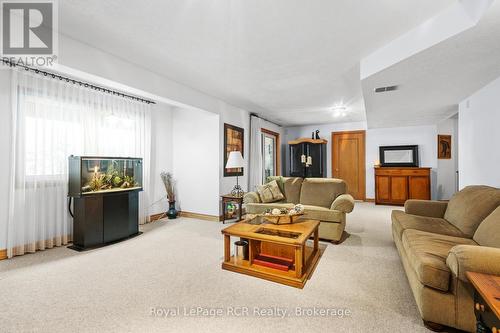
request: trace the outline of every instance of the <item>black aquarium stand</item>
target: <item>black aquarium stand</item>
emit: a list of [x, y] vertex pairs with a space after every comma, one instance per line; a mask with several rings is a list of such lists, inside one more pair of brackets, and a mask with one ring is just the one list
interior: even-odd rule
[[79, 251], [90, 249], [102, 246], [139, 235], [139, 191], [125, 191], [123, 192], [92, 194], [74, 198], [74, 203], [73, 244], [69, 248]]
[[68, 172], [69, 176], [68, 183], [68, 196], [74, 200], [73, 207], [73, 244], [70, 248], [80, 251], [98, 247], [139, 235], [139, 193], [142, 189], [142, 158], [117, 157], [72, 156], [68, 158], [69, 167]]

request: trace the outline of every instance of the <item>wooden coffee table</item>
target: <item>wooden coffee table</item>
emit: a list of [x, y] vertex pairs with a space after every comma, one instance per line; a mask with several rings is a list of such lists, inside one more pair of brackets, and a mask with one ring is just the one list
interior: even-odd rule
[[[223, 269], [244, 274], [299, 288], [303, 288], [310, 276], [320, 257], [320, 252], [318, 246], [318, 229], [320, 222], [316, 220], [301, 219], [292, 224], [276, 225], [266, 222], [261, 216], [253, 219], [241, 221], [222, 230], [224, 237], [224, 261], [221, 265]], [[248, 260], [237, 258], [231, 255], [231, 237], [236, 237], [249, 241]], [[257, 259], [263, 256], [284, 258], [291, 262], [290, 268], [285, 270], [267, 267], [257, 264]], [[311, 246], [305, 243], [312, 235], [314, 239]]]

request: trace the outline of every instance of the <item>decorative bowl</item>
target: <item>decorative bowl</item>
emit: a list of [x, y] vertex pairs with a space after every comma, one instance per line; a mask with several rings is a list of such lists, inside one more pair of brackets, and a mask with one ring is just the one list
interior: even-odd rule
[[293, 223], [304, 214], [303, 212], [301, 213], [296, 213], [291, 215], [289, 214], [281, 214], [277, 215], [269, 214], [260, 214], [265, 220], [271, 223], [279, 225], [282, 224], [289, 224]]

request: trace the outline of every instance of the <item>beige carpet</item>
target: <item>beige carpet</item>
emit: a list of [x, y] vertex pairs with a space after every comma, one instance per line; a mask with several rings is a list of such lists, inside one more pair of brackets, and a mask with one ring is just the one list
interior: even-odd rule
[[[364, 203], [358, 203], [353, 213], [348, 216], [347, 231], [352, 235], [340, 246], [323, 243], [325, 250], [311, 279], [302, 290], [222, 270], [220, 266], [223, 244], [220, 232], [221, 224], [184, 218], [154, 223], [145, 227], [145, 233], [139, 237], [101, 249], [80, 253], [63, 248], [53, 249], [0, 262], [0, 332], [289, 332], [425, 332], [391, 237], [390, 226], [390, 213], [393, 208]], [[222, 311], [212, 316], [196, 315], [184, 316], [184, 309], [198, 311], [198, 307], [203, 310]], [[310, 312], [306, 315], [296, 315], [296, 308], [328, 309], [331, 313]], [[166, 309], [180, 309], [180, 313], [172, 313], [166, 317], [151, 315], [152, 307], [160, 314], [166, 313]], [[230, 315], [230, 310], [248, 308], [248, 314], [243, 316]], [[349, 316], [334, 315], [339, 310], [352, 312]], [[287, 314], [282, 318], [278, 312], [287, 310]], [[254, 311], [260, 311], [268, 316], [261, 316]]]

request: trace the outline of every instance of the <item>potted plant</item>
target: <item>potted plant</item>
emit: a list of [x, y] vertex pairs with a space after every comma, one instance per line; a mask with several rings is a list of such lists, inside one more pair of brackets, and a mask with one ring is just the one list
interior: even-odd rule
[[172, 173], [168, 172], [162, 172], [161, 175], [162, 180], [164, 184], [167, 193], [167, 197], [169, 204], [169, 210], [167, 211], [167, 215], [169, 219], [174, 219], [176, 218], [178, 213], [175, 207], [175, 190], [174, 181]]

